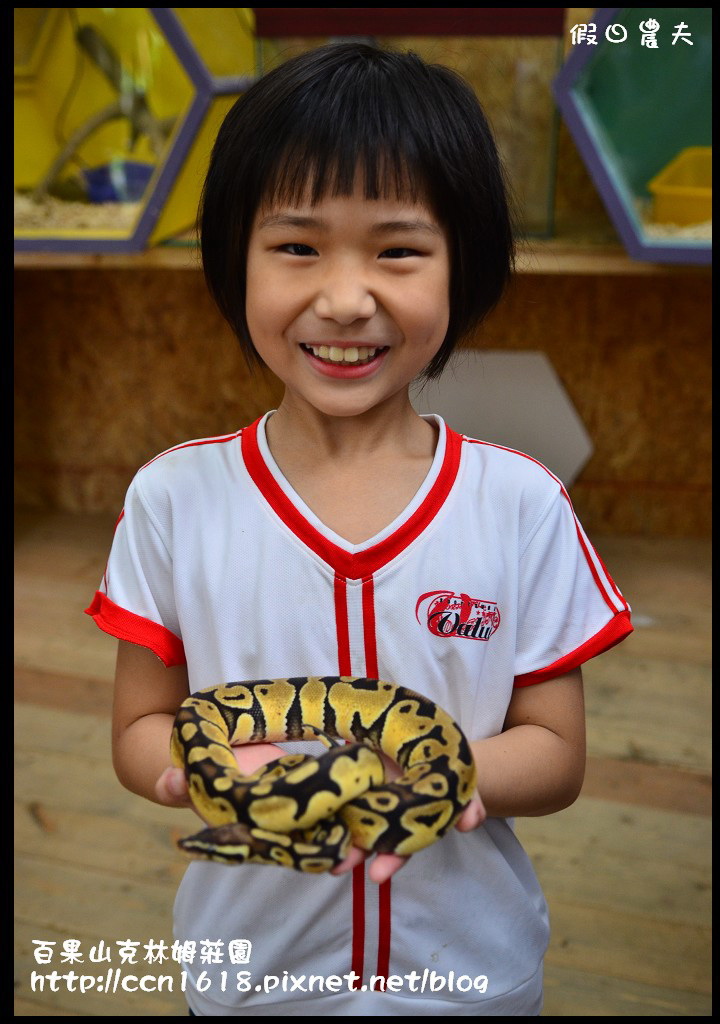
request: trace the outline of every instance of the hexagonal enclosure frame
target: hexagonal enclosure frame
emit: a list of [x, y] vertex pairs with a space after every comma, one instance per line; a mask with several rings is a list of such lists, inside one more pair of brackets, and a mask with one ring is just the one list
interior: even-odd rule
[[455, 352], [439, 377], [422, 385], [414, 383], [411, 393], [412, 406], [421, 414], [437, 413], [455, 430], [471, 437], [520, 451], [540, 461], [569, 488], [594, 452], [592, 440], [550, 360], [543, 352], [519, 350], [461, 350]]
[[[66, 231], [15, 229], [15, 251], [64, 252], [72, 251], [95, 252], [137, 252], [189, 229], [193, 226], [204, 165], [217, 128], [227, 109], [256, 79], [254, 64], [254, 45], [248, 47], [253, 56], [251, 74], [223, 75], [213, 74], [186, 26], [172, 8], [148, 8], [154, 20], [188, 78], [194, 91], [191, 101], [181, 117], [181, 125], [173, 134], [143, 194], [140, 214], [125, 237], [104, 237], [102, 232], [85, 229]], [[201, 145], [199, 135], [206, 141]]]
[[[692, 35], [692, 47], [679, 38], [674, 46], [667, 26], [683, 22], [693, 29], [693, 13], [711, 9], [673, 8], [600, 8], [592, 16], [597, 44], [575, 44], [553, 85], [556, 102], [584, 162], [629, 255], [635, 259], [661, 263], [708, 264], [712, 259], [711, 240], [659, 235], [649, 231], [640, 214], [640, 205], [648, 199], [647, 182], [687, 146], [711, 146], [711, 66], [712, 38], [708, 31]], [[661, 26], [657, 50], [641, 46], [639, 26], [642, 18], [657, 18]], [[611, 42], [605, 34], [618, 24], [627, 29], [627, 42]], [[653, 89], [642, 89], [653, 78]]]

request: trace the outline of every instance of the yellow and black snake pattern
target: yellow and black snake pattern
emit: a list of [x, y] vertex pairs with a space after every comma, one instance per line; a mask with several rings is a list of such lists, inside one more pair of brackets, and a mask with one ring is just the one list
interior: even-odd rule
[[[312, 873], [327, 871], [341, 862], [352, 844], [372, 853], [415, 854], [441, 837], [455, 824], [477, 786], [474, 762], [467, 739], [451, 717], [430, 700], [413, 691], [382, 680], [343, 676], [314, 676], [237, 682], [198, 691], [183, 702], [174, 723], [171, 746], [172, 763], [184, 769], [194, 807], [211, 826], [177, 844], [190, 856], [222, 862], [274, 864]], [[324, 738], [330, 749], [318, 758], [302, 755], [286, 755], [247, 776], [240, 775], [231, 745], [315, 739]], [[396, 761], [404, 774], [387, 783], [381, 753]]]

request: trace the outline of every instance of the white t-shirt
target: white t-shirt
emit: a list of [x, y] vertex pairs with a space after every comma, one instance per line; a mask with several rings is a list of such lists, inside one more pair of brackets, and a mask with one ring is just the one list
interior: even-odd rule
[[[177, 445], [141, 468], [129, 489], [102, 583], [89, 610], [102, 630], [152, 649], [167, 665], [187, 663], [191, 691], [241, 680], [312, 675], [351, 675], [382, 678], [421, 692], [447, 710], [472, 741], [500, 733], [514, 686], [532, 685], [564, 674], [623, 639], [631, 630], [629, 608], [578, 523], [562, 483], [534, 459], [506, 448], [462, 437], [438, 419], [439, 441], [430, 473], [406, 510], [376, 537], [354, 546], [326, 528], [287, 483], [268, 450], [264, 417], [239, 433]], [[542, 962], [549, 934], [545, 899], [509, 820], [492, 818], [472, 833], [453, 832], [415, 856], [396, 876], [380, 887], [365, 880], [363, 865], [348, 877], [310, 876], [260, 865], [228, 866], [200, 861], [191, 863], [180, 886], [175, 909], [175, 933], [180, 940], [251, 940], [249, 963], [188, 964], [187, 1001], [199, 1015], [532, 1015], [541, 1012]], [[387, 991], [372, 990], [372, 976], [388, 977]]]

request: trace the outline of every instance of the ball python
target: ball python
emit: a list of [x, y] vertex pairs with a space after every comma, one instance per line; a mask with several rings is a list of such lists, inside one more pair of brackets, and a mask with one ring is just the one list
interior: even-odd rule
[[[420, 694], [387, 681], [347, 676], [317, 676], [236, 682], [195, 692], [182, 703], [173, 726], [171, 752], [173, 764], [184, 769], [193, 806], [211, 827], [179, 841], [178, 846], [192, 857], [232, 864], [273, 864], [311, 873], [325, 872], [341, 862], [352, 844], [368, 852], [408, 855], [418, 852], [444, 835], [455, 824], [476, 787], [475, 765], [467, 739], [448, 713]], [[288, 754], [248, 775], [240, 774], [231, 746], [241, 744], [319, 739], [330, 748], [317, 759], [305, 754]], [[404, 774], [386, 783], [381, 752], [397, 762]]]

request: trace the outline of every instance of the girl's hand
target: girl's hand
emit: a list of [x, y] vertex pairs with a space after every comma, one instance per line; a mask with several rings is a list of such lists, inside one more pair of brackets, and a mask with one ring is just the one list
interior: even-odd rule
[[[377, 854], [369, 865], [369, 879], [378, 884], [387, 880], [404, 866], [410, 858], [399, 856], [395, 854]], [[483, 823], [487, 816], [481, 800], [478, 796], [473, 798], [463, 812], [455, 827], [462, 832], [472, 831]], [[341, 875], [347, 873], [370, 856], [367, 852], [353, 846], [344, 861], [329, 873], [336, 875]]]
[[[369, 878], [379, 885], [390, 878], [406, 864], [410, 857], [393, 854], [376, 854], [369, 867]], [[455, 826], [461, 832], [472, 831], [483, 823], [487, 816], [483, 803], [477, 793], [464, 810]], [[329, 873], [336, 875], [342, 875], [352, 870], [371, 855], [359, 848], [352, 847], [344, 861]], [[397, 764], [385, 755], [381, 755], [385, 765], [386, 782], [401, 776], [401, 770]]]
[[[172, 807], [193, 807], [189, 797], [187, 783], [182, 768], [169, 767], [162, 774], [155, 785], [156, 797], [161, 804]], [[281, 748], [271, 744], [250, 744], [232, 748], [241, 774], [250, 774], [259, 767], [283, 756], [284, 752]], [[377, 854], [369, 866], [369, 879], [379, 884], [385, 881], [402, 868], [409, 858], [391, 854]], [[481, 799], [476, 795], [467, 806], [455, 826], [459, 831], [466, 832], [477, 828], [487, 818]], [[367, 852], [353, 846], [344, 861], [329, 873], [336, 875], [346, 874], [370, 856]], [[383, 755], [387, 781], [397, 777], [401, 774], [400, 768], [390, 759]]]
[[[169, 767], [161, 774], [155, 785], [156, 798], [161, 804], [172, 807], [187, 807], [194, 808], [190, 799], [184, 772], [181, 768]], [[274, 761], [285, 753], [281, 748], [270, 744], [249, 744], [232, 748], [235, 756], [239, 771], [244, 775], [250, 774], [262, 765]]]
[[155, 784], [155, 795], [158, 802], [163, 805], [171, 807], [185, 808], [193, 806], [189, 796], [187, 783], [182, 768], [168, 767], [162, 774]]

